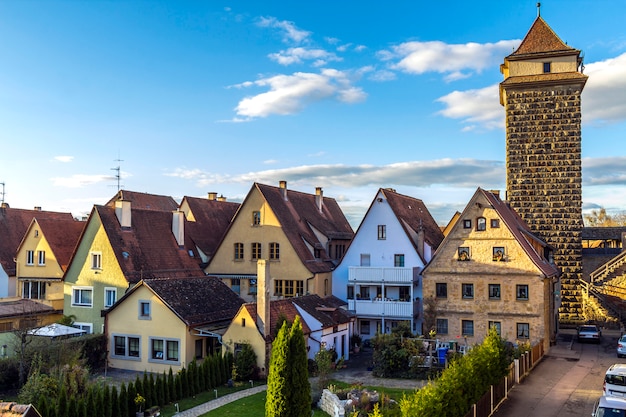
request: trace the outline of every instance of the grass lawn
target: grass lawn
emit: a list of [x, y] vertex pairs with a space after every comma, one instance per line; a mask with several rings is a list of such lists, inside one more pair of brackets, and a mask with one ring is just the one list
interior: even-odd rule
[[[178, 401], [179, 407], [179, 411], [183, 411], [215, 399], [216, 398], [214, 390], [200, 393], [194, 397]], [[242, 385], [237, 385], [231, 388], [223, 386], [217, 388], [217, 394], [219, 398], [229, 394], [245, 389], [250, 388], [250, 384], [240, 384]], [[177, 410], [173, 404], [170, 404], [161, 408], [161, 417], [170, 417], [175, 415]], [[255, 383], [255, 387], [260, 384], [265, 384], [265, 381], [260, 381]], [[263, 394], [263, 400], [265, 397]]]
[[[265, 404], [266, 392], [262, 392], [236, 401], [202, 415], [202, 417], [235, 416], [262, 417], [265, 415]], [[380, 387], [368, 387], [367, 388], [375, 390], [392, 398], [398, 401], [402, 398], [403, 394], [411, 394], [415, 391], [411, 389], [388, 388]], [[330, 383], [338, 388], [347, 388], [352, 385], [339, 381], [331, 381]], [[318, 409], [314, 409], [313, 417], [326, 417], [329, 415]]]

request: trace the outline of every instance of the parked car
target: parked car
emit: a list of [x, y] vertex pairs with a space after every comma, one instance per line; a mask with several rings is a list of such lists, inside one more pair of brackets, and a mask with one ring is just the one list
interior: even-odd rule
[[597, 400], [593, 408], [592, 417], [626, 417], [626, 399], [614, 397], [601, 396], [599, 400]]
[[618, 340], [617, 345], [617, 358], [621, 357], [626, 356], [626, 334], [621, 336]]
[[600, 343], [601, 339], [601, 332], [600, 328], [596, 325], [582, 325], [578, 327], [577, 336], [578, 342], [587, 341], [591, 341], [596, 343]]
[[614, 364], [609, 367], [606, 372], [604, 381], [603, 386], [603, 395], [607, 396], [622, 397], [626, 398], [626, 364]]

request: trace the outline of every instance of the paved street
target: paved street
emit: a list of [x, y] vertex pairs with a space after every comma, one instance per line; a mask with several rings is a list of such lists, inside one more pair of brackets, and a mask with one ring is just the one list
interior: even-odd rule
[[601, 396], [604, 373], [612, 363], [626, 363], [626, 359], [617, 359], [615, 349], [620, 331], [604, 330], [602, 344], [581, 344], [574, 340], [575, 330], [562, 330], [557, 345], [552, 347], [544, 359], [523, 382], [512, 389], [507, 400], [494, 415], [498, 417], [566, 417], [590, 416], [594, 402]]

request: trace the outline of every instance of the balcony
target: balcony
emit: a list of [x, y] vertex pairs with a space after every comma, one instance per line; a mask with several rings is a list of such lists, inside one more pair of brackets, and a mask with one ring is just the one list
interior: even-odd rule
[[408, 319], [412, 318], [414, 314], [414, 303], [410, 301], [400, 301], [380, 299], [376, 299], [372, 300], [348, 300], [348, 309], [356, 312], [357, 317], [367, 316], [407, 318]]
[[349, 281], [351, 284], [356, 283], [383, 283], [387, 284], [398, 283], [412, 283], [418, 281], [419, 272], [421, 268], [405, 267], [349, 267]]

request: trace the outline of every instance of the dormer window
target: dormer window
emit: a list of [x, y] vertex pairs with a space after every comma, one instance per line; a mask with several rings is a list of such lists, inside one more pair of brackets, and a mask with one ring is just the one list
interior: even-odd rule
[[543, 65], [543, 73], [550, 73], [551, 71], [551, 62], [544, 62]]
[[470, 219], [464, 219], [463, 221], [463, 225], [464, 229], [470, 229], [472, 227], [472, 223]]

